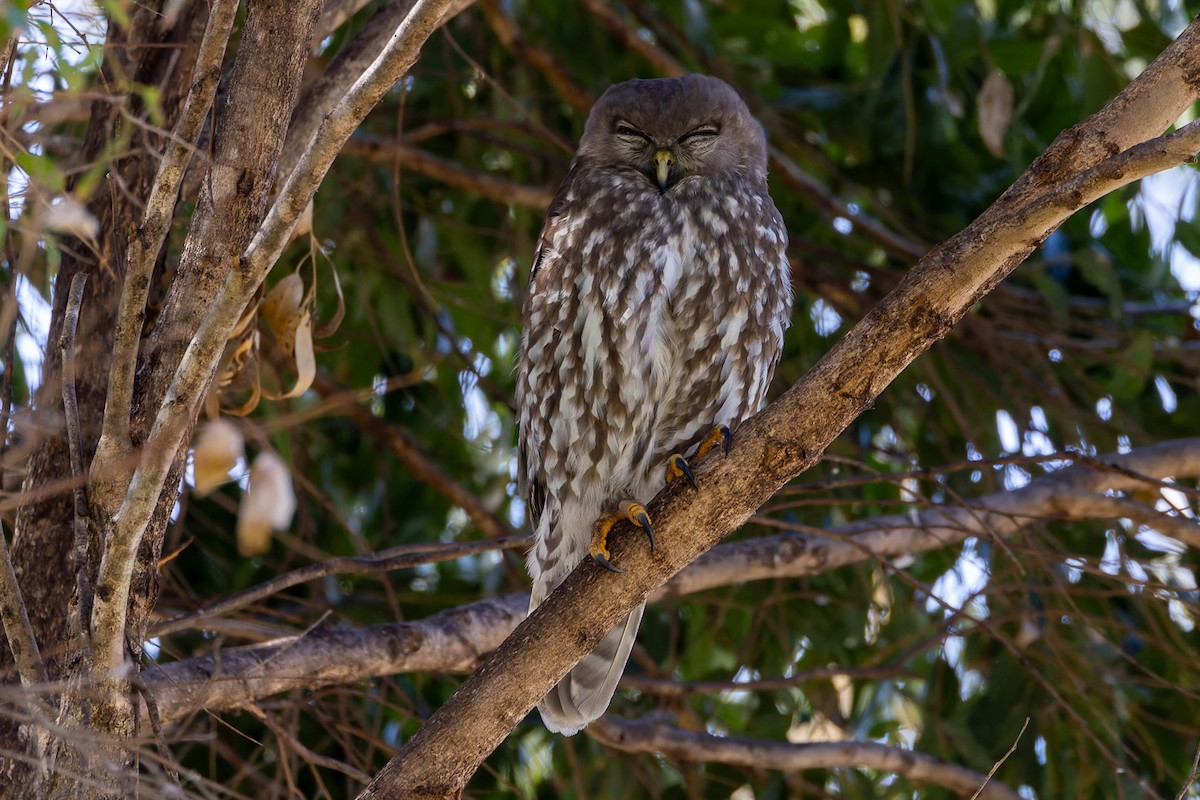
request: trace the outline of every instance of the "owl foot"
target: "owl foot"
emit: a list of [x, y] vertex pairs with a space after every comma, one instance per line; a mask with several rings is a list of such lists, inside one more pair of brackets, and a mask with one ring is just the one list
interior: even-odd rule
[[[719, 444], [723, 445], [724, 452], [728, 454], [732, 440], [731, 429], [723, 424], [715, 427], [700, 444], [694, 457], [698, 459], [706, 454]], [[698, 484], [686, 458], [681, 454], [675, 453], [668, 458], [667, 465], [666, 483], [670, 483], [681, 477], [685, 477], [693, 488], [699, 489]]]
[[651, 551], [655, 550], [655, 542], [653, 528], [649, 517], [644, 506], [637, 502], [626, 500], [619, 504], [617, 512], [603, 516], [594, 523], [589, 555], [599, 564], [610, 571], [617, 573], [626, 572], [611, 564], [607, 542], [607, 537], [612, 527], [619, 521], [628, 520], [638, 527], [644, 530], [649, 540]]

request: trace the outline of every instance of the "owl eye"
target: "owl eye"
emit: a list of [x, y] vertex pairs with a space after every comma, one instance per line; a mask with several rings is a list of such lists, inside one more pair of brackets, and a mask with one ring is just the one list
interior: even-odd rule
[[614, 129], [616, 135], [627, 138], [646, 138], [645, 134], [635, 128], [626, 122], [618, 122]]
[[679, 137], [678, 141], [682, 143], [690, 141], [702, 141], [719, 135], [719, 129], [716, 125], [706, 124], [698, 127]]

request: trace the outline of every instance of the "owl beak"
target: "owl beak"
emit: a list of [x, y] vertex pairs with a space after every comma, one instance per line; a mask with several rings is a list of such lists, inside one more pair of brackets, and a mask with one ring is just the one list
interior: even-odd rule
[[655, 177], [661, 189], [664, 190], [668, 187], [672, 168], [676, 162], [676, 157], [669, 149], [663, 148], [653, 154], [653, 159], [655, 166]]

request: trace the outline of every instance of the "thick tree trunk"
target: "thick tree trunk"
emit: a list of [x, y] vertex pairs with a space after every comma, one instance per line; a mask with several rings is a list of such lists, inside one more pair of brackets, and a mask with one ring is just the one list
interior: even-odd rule
[[[197, 41], [202, 32], [208, 11], [203, 4], [191, 4], [169, 30], [161, 29], [160, 2], [135, 5], [128, 29], [110, 22], [101, 84], [112, 94], [93, 104], [83, 155], [88, 162], [99, 158], [114, 141], [128, 140], [123, 156], [112, 162], [110, 174], [88, 201], [88, 208], [100, 223], [95, 249], [77, 241], [64, 252], [54, 294], [49, 339], [41, 385], [35, 400], [37, 436], [22, 493], [29, 500], [18, 509], [11, 554], [37, 640], [51, 680], [67, 680], [83, 643], [71, 640], [68, 610], [74, 603], [73, 513], [70, 464], [65, 432], [58, 339], [63, 327], [67, 290], [76, 273], [90, 274], [79, 320], [76, 356], [76, 388], [85, 461], [90, 458], [98, 438], [106, 395], [114, 322], [122, 285], [128, 231], [137, 224], [158, 165], [165, 139], [131, 123], [122, 115], [147, 116], [131, 84], [157, 86], [166, 127], [172, 126], [191, 74]], [[27, 759], [0, 760], [0, 786], [7, 786], [6, 796], [35, 797], [29, 782], [38, 778]], [[14, 720], [0, 720], [0, 737], [30, 754], [31, 737], [17, 734]], [[132, 595], [143, 605], [158, 590], [152, 571], [137, 584]], [[142, 556], [151, 564], [156, 555], [149, 540]], [[5, 663], [12, 661], [7, 649], [0, 649]], [[16, 681], [10, 670], [5, 680]]]
[[[12, 758], [0, 774], [7, 797], [76, 796], [79, 775], [95, 777], [86, 796], [122, 796], [132, 753], [121, 743], [136, 733], [128, 682], [122, 678], [86, 675], [91, 664], [87, 637], [72, 636], [73, 619], [96, 625], [89, 598], [76, 598], [71, 478], [56, 343], [65, 319], [67, 289], [76, 273], [90, 274], [81, 314], [75, 360], [85, 479], [101, 433], [116, 324], [130, 238], [141, 233], [142, 216], [167, 140], [129, 123], [124, 114], [146, 116], [135, 100], [135, 84], [154, 86], [161, 94], [166, 130], [172, 129], [182, 101], [192, 85], [196, 53], [209, 14], [208, 4], [190, 4], [172, 30], [159, 30], [162, 18], [155, 6], [139, 6], [127, 30], [110, 23], [103, 85], [124, 94], [125, 111], [110, 98], [94, 103], [85, 156], [95, 160], [116, 142], [130, 142], [116, 150], [134, 154], [112, 162], [107, 184], [90, 201], [90, 209], [100, 222], [101, 236], [95, 252], [77, 243], [81, 257], [66, 258], [57, 280], [44, 382], [36, 403], [43, 432], [25, 486], [31, 500], [18, 513], [12, 556], [51, 677], [68, 690], [58, 721], [73, 731], [49, 749], [53, 776], [46, 786], [35, 758]], [[134, 392], [134, 411], [126, 457], [103, 465], [90, 479], [88, 569], [97, 602], [120, 607], [124, 588], [105, 581], [101, 558], [111, 557], [116, 512], [137, 462], [140, 449], [185, 350], [226, 276], [234, 268], [265, 215], [288, 122], [294, 107], [320, 1], [261, 0], [249, 3], [225, 105], [217, 113], [211, 152], [189, 233], [161, 315], [143, 340]], [[187, 448], [180, 448], [138, 547], [126, 609], [116, 641], [128, 650], [118, 658], [137, 666], [158, 587], [157, 562]], [[34, 739], [10, 728], [8, 742], [20, 739], [24, 757], [34, 755]], [[101, 628], [92, 627], [99, 647]]]

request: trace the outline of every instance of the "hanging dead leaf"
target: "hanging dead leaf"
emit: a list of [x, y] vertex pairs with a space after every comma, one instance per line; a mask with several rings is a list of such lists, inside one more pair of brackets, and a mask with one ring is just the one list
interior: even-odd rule
[[264, 394], [271, 399], [281, 399], [298, 397], [310, 388], [315, 378], [316, 366], [312, 329], [311, 316], [305, 313], [293, 335], [292, 361], [296, 374], [296, 380], [291, 389], [276, 394], [264, 389]]
[[298, 273], [292, 273], [279, 281], [266, 296], [261, 307], [261, 317], [284, 351], [290, 356], [293, 348], [295, 331], [299, 325], [305, 309], [305, 297], [303, 280]]
[[997, 157], [1004, 157], [1004, 140], [1012, 118], [1014, 102], [1014, 90], [1012, 85], [1002, 72], [993, 69], [984, 81], [977, 98], [977, 115], [981, 138], [990, 152]]
[[195, 441], [193, 458], [195, 493], [197, 497], [205, 497], [214, 489], [230, 480], [230, 473], [244, 453], [244, 440], [240, 429], [228, 420], [216, 419], [203, 425]]
[[290, 525], [296, 506], [296, 501], [289, 469], [281, 457], [272, 451], [263, 451], [254, 460], [251, 466], [247, 491], [243, 493], [238, 513], [237, 536], [239, 554], [246, 556], [258, 555], [269, 550], [274, 531], [286, 529]]

